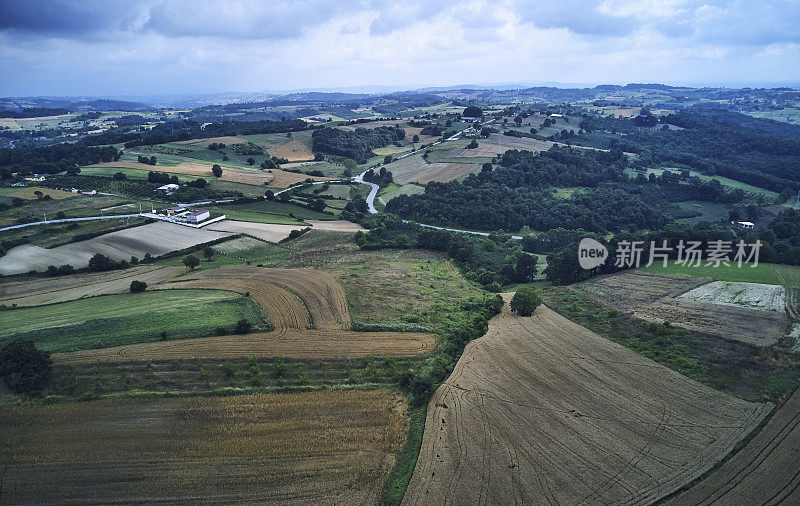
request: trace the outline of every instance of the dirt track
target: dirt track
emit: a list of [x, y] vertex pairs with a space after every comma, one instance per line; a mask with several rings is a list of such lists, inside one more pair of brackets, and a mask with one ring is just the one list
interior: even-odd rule
[[319, 392], [161, 399], [120, 399], [75, 403], [7, 405], [0, 407], [0, 467], [3, 478], [0, 504], [121, 503], [222, 504], [375, 504], [405, 437], [407, 424], [406, 405], [400, 393], [384, 390], [366, 391]]
[[541, 305], [533, 317], [523, 318], [512, 315], [506, 305], [502, 314], [492, 319], [487, 335], [468, 344], [454, 371], [430, 401], [420, 457], [404, 500], [404, 504], [615, 503], [651, 503], [674, 491], [706, 471], [759, 423], [772, 406], [746, 402], [710, 389], [583, 328]]
[[147, 265], [123, 270], [98, 273], [85, 273], [53, 278], [26, 277], [0, 279], [0, 304], [22, 306], [34, 306], [68, 301], [93, 296], [128, 292], [132, 280], [144, 281], [151, 286], [172, 279], [185, 270], [181, 267], [170, 267]]
[[736, 505], [745, 504], [800, 504], [800, 467], [798, 463], [800, 448], [800, 391], [799, 389], [773, 417], [756, 437], [731, 459], [707, 478], [689, 490], [670, 501], [669, 505], [724, 504]]

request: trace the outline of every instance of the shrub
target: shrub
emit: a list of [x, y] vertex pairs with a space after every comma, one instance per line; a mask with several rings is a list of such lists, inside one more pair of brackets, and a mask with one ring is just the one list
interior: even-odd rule
[[527, 286], [519, 289], [513, 297], [510, 304], [511, 310], [520, 315], [521, 316], [530, 316], [542, 302], [537, 290], [533, 287]]
[[133, 293], [138, 293], [146, 291], [147, 283], [142, 281], [136, 280], [135, 280], [131, 282], [130, 287], [130, 292]]
[[184, 257], [182, 261], [185, 266], [191, 270], [192, 270], [197, 267], [200, 263], [199, 259], [196, 257], [192, 255], [186, 255], [188, 256]]
[[236, 324], [235, 329], [235, 333], [240, 334], [244, 334], [249, 333], [252, 329], [252, 324], [249, 320], [245, 319], [240, 319]]

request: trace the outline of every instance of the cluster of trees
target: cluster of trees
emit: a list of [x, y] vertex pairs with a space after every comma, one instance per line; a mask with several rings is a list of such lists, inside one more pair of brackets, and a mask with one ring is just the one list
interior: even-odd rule
[[11, 149], [0, 149], [0, 178], [7, 179], [14, 173], [21, 175], [28, 175], [34, 173], [40, 173], [79, 172], [79, 166], [104, 162], [117, 161], [121, 155], [120, 151], [111, 146], [101, 147], [89, 147], [77, 144], [64, 143], [51, 146], [39, 147], [24, 146]]
[[198, 178], [198, 179], [191, 181], [190, 181], [186, 183], [188, 187], [202, 189], [200, 188], [205, 188], [207, 184], [206, 180], [202, 178]]
[[227, 146], [223, 143], [213, 142], [209, 144], [208, 149], [213, 150], [218, 150], [223, 149]]
[[230, 147], [233, 151], [239, 154], [244, 155], [264, 155], [264, 149], [260, 146], [251, 142], [244, 142], [246, 143], [232, 144]]
[[100, 272], [118, 269], [124, 269], [129, 267], [131, 263], [126, 260], [115, 261], [107, 256], [100, 253], [97, 253], [91, 257], [88, 264], [88, 270], [91, 272]]
[[162, 185], [167, 184], [179, 184], [179, 178], [175, 175], [171, 175], [167, 173], [155, 171], [149, 171], [147, 180], [151, 183]]
[[157, 165], [157, 160], [155, 156], [148, 157], [146, 156], [139, 155], [137, 159], [139, 163], [153, 165]]
[[392, 172], [387, 170], [386, 167], [381, 167], [379, 171], [375, 173], [374, 169], [370, 169], [365, 172], [364, 176], [364, 180], [370, 182], [377, 184], [380, 186], [387, 186], [393, 182], [393, 176]]
[[423, 135], [434, 136], [442, 136], [445, 131], [446, 131], [446, 127], [436, 124], [426, 126], [419, 132]]
[[405, 132], [402, 128], [385, 126], [372, 129], [357, 128], [353, 131], [346, 131], [334, 128], [319, 128], [312, 133], [313, 151], [336, 155], [354, 159], [358, 163], [366, 163], [368, 159], [374, 155], [373, 150], [403, 140], [405, 136]]
[[49, 353], [37, 349], [31, 339], [15, 339], [0, 347], [0, 377], [13, 392], [20, 393], [36, 394], [45, 388], [51, 379], [51, 361]]

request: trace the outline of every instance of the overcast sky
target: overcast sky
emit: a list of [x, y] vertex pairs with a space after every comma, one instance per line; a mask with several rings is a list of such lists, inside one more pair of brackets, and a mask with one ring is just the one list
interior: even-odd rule
[[800, 83], [800, 0], [727, 1], [723, 0], [524, 0], [468, 1], [277, 0], [259, 2], [248, 0], [0, 0], [0, 95], [138, 95], [178, 93], [243, 92], [370, 85], [405, 86], [443, 86], [473, 83], [533, 82], [594, 83], [660, 82], [670, 84]]

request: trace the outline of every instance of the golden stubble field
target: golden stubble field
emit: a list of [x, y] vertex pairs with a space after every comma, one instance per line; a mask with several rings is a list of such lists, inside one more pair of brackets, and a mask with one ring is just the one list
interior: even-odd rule
[[746, 402], [707, 387], [605, 339], [541, 305], [532, 317], [515, 317], [506, 306], [501, 314], [490, 321], [488, 334], [468, 344], [453, 373], [434, 395], [429, 404], [421, 452], [404, 504], [538, 503], [612, 503], [643, 504], [655, 502], [698, 477], [729, 453], [737, 442], [749, 434], [770, 411], [771, 405]]
[[394, 456], [404, 442], [407, 425], [407, 407], [403, 396], [391, 390], [372, 390], [159, 399], [122, 399], [48, 405], [20, 404], [0, 406], [0, 504], [159, 502], [178, 503], [325, 503], [374, 504], [393, 465]]

